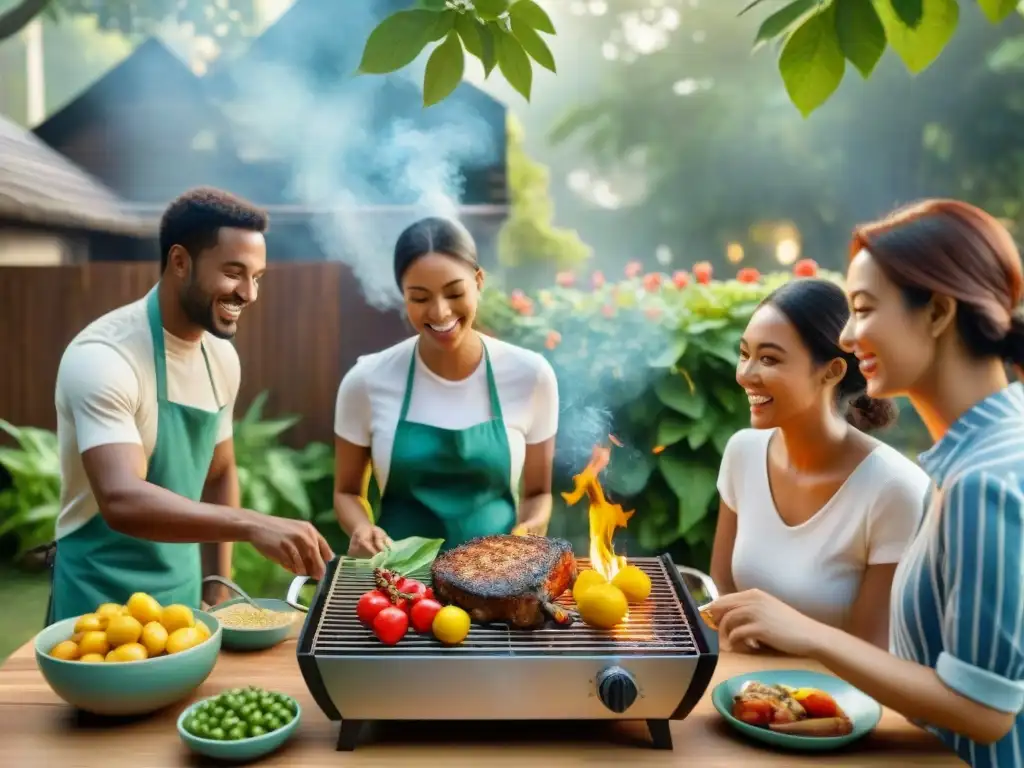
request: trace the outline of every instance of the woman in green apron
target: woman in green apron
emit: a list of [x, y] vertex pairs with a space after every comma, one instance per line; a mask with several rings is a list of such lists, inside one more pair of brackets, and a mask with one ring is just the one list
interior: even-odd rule
[[[414, 536], [444, 539], [446, 550], [477, 536], [510, 533], [545, 533], [551, 510], [551, 471], [558, 417], [558, 388], [551, 365], [539, 354], [480, 333], [473, 327], [484, 277], [471, 236], [461, 225], [445, 219], [427, 218], [412, 225], [399, 236], [394, 253], [394, 275], [404, 298], [407, 318], [416, 335], [378, 353], [362, 357], [344, 377], [338, 392], [335, 423], [336, 447], [335, 512], [350, 541], [349, 555], [370, 556], [394, 540]], [[367, 463], [371, 464], [381, 498], [371, 520], [360, 496]]]

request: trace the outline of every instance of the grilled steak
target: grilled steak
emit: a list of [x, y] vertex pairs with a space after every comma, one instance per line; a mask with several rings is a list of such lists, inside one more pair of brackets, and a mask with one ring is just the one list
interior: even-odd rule
[[574, 584], [578, 571], [569, 541], [538, 536], [491, 535], [474, 539], [439, 555], [432, 565], [433, 592], [444, 602], [454, 604], [466, 610], [474, 621], [481, 623], [504, 623], [517, 628], [536, 628], [544, 625], [548, 616], [562, 623], [572, 622], [572, 615], [552, 601]]

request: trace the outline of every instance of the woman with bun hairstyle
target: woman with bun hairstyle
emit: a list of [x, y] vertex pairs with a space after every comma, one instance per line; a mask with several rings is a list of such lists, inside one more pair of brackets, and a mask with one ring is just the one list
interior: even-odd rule
[[873, 397], [907, 394], [935, 442], [919, 459], [933, 481], [922, 525], [901, 561], [894, 580], [889, 653], [812, 618], [759, 589], [724, 596], [708, 608], [722, 635], [732, 644], [764, 644], [784, 653], [811, 657], [880, 702], [934, 732], [972, 767], [1013, 768], [1024, 765], [1024, 639], [1024, 390], [1020, 383], [1009, 384], [1005, 365], [1024, 363], [1024, 322], [1018, 312], [1024, 289], [1019, 253], [1009, 233], [990, 215], [961, 201], [931, 200], [901, 210], [883, 220], [855, 230], [846, 285], [853, 316], [842, 336], [843, 347], [855, 354]]
[[864, 433], [891, 424], [897, 411], [889, 400], [875, 400], [865, 394], [866, 382], [853, 355], [840, 349], [839, 337], [851, 313], [844, 292], [836, 283], [819, 279], [798, 279], [787, 284], [766, 298], [753, 314], [740, 341], [737, 381], [748, 396], [752, 429], [739, 430], [726, 445], [717, 483], [721, 499], [710, 575], [722, 594], [759, 588], [822, 623], [842, 629], [884, 648], [888, 642], [889, 597], [896, 565], [919, 525], [922, 503], [929, 483], [926, 473], [896, 450]]

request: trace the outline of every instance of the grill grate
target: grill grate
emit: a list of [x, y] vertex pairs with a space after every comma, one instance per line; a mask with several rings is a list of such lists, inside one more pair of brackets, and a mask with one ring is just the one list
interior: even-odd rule
[[[359, 596], [375, 587], [371, 568], [344, 557], [339, 564], [327, 594], [312, 644], [312, 655], [326, 657], [379, 655], [404, 656], [541, 656], [565, 654], [655, 655], [696, 656], [698, 651], [690, 626], [663, 561], [658, 558], [631, 558], [629, 562], [645, 571], [652, 581], [652, 593], [644, 604], [631, 606], [627, 621], [609, 632], [579, 623], [572, 626], [527, 630], [511, 629], [501, 625], [472, 626], [469, 635], [460, 645], [445, 647], [432, 637], [419, 635], [412, 630], [395, 647], [381, 644], [369, 629], [360, 624], [355, 613]], [[556, 601], [569, 608], [576, 608], [570, 591]], [[424, 583], [430, 584], [429, 569], [411, 575]], [[588, 558], [576, 558], [580, 571], [590, 567]]]

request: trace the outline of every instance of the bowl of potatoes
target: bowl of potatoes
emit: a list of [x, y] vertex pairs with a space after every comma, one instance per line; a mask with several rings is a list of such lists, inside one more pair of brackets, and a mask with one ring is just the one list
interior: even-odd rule
[[78, 709], [98, 715], [119, 716], [141, 715], [156, 711], [189, 697], [207, 678], [213, 670], [221, 647], [222, 629], [216, 617], [183, 605], [163, 606], [149, 594], [136, 593], [123, 605], [111, 603], [98, 606], [94, 612], [55, 623], [38, 634], [34, 641], [36, 659], [44, 679], [60, 698]]

